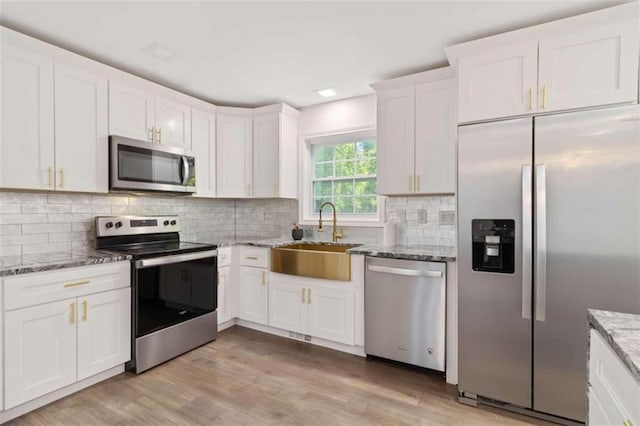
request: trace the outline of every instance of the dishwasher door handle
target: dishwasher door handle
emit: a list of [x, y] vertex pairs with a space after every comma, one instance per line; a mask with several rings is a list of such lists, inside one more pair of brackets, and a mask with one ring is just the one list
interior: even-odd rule
[[390, 274], [395, 275], [418, 277], [443, 278], [443, 271], [427, 271], [410, 269], [398, 268], [383, 266], [372, 265], [368, 265], [368, 270], [372, 272], [377, 272]]

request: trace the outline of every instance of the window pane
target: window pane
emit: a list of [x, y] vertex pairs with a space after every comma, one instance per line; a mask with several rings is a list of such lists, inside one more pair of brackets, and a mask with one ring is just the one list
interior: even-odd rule
[[325, 197], [323, 198], [314, 198], [314, 202], [313, 205], [314, 205], [313, 210], [315, 213], [319, 212], [320, 207], [323, 203], [327, 201], [331, 201], [331, 197]]
[[349, 196], [353, 195], [354, 191], [353, 181], [351, 180], [347, 180], [349, 181], [335, 181], [334, 194], [337, 196]]
[[335, 159], [336, 161], [352, 159], [356, 157], [355, 143], [349, 143], [345, 144], [335, 145]]
[[318, 182], [314, 182], [313, 184], [313, 188], [314, 196], [317, 197], [322, 196], [326, 196], [331, 197], [332, 193], [332, 182], [330, 181], [322, 181]]
[[376, 145], [375, 141], [360, 141], [362, 142], [357, 142], [356, 146], [357, 158], [376, 158]]
[[315, 171], [314, 176], [317, 178], [333, 177], [333, 163], [322, 163], [320, 164], [316, 164], [315, 167]]
[[376, 196], [355, 196], [355, 213], [375, 213], [377, 210], [377, 200]]
[[377, 165], [375, 157], [374, 159], [361, 160], [356, 163], [356, 174], [361, 175], [375, 175], [377, 171]]
[[355, 170], [354, 164], [353, 161], [343, 161], [341, 162], [336, 162], [335, 167], [335, 172], [336, 177], [354, 176]]
[[337, 197], [334, 199], [334, 203], [336, 206], [337, 212], [340, 213], [353, 213], [354, 209], [353, 202], [354, 201], [353, 197]]
[[325, 161], [332, 161], [334, 153], [334, 146], [329, 145], [327, 146], [314, 146], [313, 151], [313, 156], [314, 162]]
[[355, 189], [354, 194], [361, 195], [376, 195], [376, 179], [372, 178], [370, 179], [359, 179], [355, 181]]

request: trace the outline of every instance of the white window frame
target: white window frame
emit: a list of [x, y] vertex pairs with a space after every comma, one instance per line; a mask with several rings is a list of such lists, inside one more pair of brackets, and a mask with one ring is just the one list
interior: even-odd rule
[[[338, 132], [309, 135], [300, 138], [300, 161], [301, 165], [299, 203], [299, 224], [304, 225], [318, 225], [319, 213], [312, 211], [313, 205], [313, 170], [312, 147], [317, 144], [334, 144], [352, 142], [356, 139], [366, 140], [364, 139], [376, 138], [376, 127], [363, 127]], [[377, 195], [377, 213], [372, 215], [337, 213], [338, 226], [382, 227], [385, 207], [384, 203], [385, 197]], [[331, 207], [323, 214], [323, 221], [327, 226], [331, 223], [326, 221], [331, 218]]]

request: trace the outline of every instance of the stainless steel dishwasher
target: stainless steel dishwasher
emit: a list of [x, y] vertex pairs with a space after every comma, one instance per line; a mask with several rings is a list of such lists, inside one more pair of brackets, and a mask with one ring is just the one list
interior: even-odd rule
[[367, 355], [372, 355], [439, 371], [445, 371], [445, 328], [446, 294], [446, 263], [401, 260], [384, 258], [366, 257], [365, 295], [365, 351]]

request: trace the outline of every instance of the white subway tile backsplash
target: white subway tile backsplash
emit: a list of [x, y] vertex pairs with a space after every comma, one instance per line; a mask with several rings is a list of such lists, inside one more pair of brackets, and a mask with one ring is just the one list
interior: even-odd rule
[[10, 225], [0, 225], [0, 236], [7, 235], [13, 235], [20, 234], [21, 232], [22, 225], [18, 224], [12, 224]]
[[71, 231], [72, 227], [70, 223], [43, 223], [39, 224], [22, 224], [22, 234], [39, 233], [48, 233], [63, 232], [67, 232]]
[[47, 214], [23, 214], [19, 213], [17, 214], [0, 214], [0, 224], [13, 224], [36, 223], [47, 223]]
[[70, 213], [72, 210], [72, 204], [22, 204], [21, 212], [24, 213]]
[[21, 204], [15, 203], [0, 203], [0, 214], [15, 213], [20, 213], [21, 211]]
[[46, 253], [71, 252], [71, 242], [54, 242], [56, 243], [33, 244], [22, 244], [22, 255], [41, 253]]

